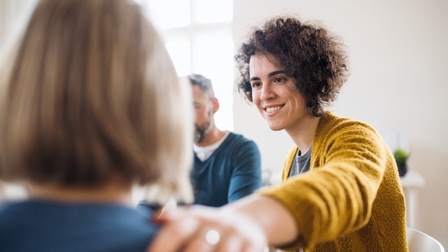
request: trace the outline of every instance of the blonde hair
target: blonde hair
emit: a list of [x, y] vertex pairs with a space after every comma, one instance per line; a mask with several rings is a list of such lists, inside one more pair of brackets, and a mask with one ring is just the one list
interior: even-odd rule
[[0, 178], [12, 180], [71, 187], [95, 187], [107, 182], [114, 175], [119, 174], [128, 184], [151, 185], [157, 184], [163, 192], [185, 201], [191, 201], [189, 174], [191, 160], [192, 128], [192, 115], [188, 94], [180, 84], [172, 63], [156, 30], [145, 17], [139, 5], [130, 0], [41, 0], [33, 13], [13, 58], [12, 65], [6, 72], [1, 84], [0, 119]]

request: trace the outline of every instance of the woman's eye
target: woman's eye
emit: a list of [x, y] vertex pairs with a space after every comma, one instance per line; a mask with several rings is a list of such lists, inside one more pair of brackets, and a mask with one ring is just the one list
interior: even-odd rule
[[252, 82], [251, 85], [252, 88], [256, 88], [261, 86], [261, 83], [259, 82]]
[[274, 81], [274, 82], [278, 83], [276, 82], [283, 82], [285, 79], [282, 77], [276, 77]]
[[287, 84], [288, 80], [288, 78], [284, 76], [282, 77], [275, 77], [273, 80], [273, 84], [276, 85], [283, 85]]

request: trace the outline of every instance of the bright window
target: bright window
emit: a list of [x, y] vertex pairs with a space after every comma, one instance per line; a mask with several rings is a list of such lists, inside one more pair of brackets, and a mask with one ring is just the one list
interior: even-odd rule
[[232, 110], [233, 102], [233, 54], [232, 22], [233, 16], [233, 0], [134, 0], [144, 6], [150, 18], [162, 34], [167, 49], [180, 76], [185, 76], [191, 73], [199, 73], [211, 79], [216, 95], [220, 102], [220, 109], [215, 115], [216, 124], [222, 130], [233, 130], [233, 114]]
[[194, 10], [195, 20], [200, 23], [208, 23], [227, 22], [231, 22], [233, 18], [233, 0], [223, 0], [225, 1], [217, 0], [195, 0], [195, 6]]

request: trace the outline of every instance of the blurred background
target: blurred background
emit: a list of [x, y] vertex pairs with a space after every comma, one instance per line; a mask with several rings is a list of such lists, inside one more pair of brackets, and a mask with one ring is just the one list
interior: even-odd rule
[[[349, 53], [351, 75], [331, 109], [338, 115], [352, 117], [366, 122], [375, 127], [388, 143], [391, 150], [402, 148], [409, 152], [408, 173], [402, 180], [407, 199], [408, 209], [412, 209], [412, 225], [438, 239], [444, 246], [448, 247], [448, 170], [448, 89], [448, 14], [448, 0], [393, 0], [362, 1], [344, 0], [339, 1], [323, 0], [134, 0], [143, 6], [162, 34], [179, 75], [184, 76], [192, 72], [203, 74], [211, 79], [221, 106], [216, 116], [217, 124], [221, 129], [234, 130], [254, 140], [261, 150], [263, 168], [269, 179], [266, 183], [278, 183], [285, 155], [293, 144], [285, 132], [272, 132], [253, 106], [248, 104], [235, 90], [234, 81], [236, 75], [233, 63], [233, 56], [251, 26], [260, 24], [267, 18], [284, 13], [296, 13], [305, 20], [316, 21], [343, 38]], [[30, 9], [38, 0], [0, 0], [0, 52], [6, 53], [12, 40], [26, 20]], [[21, 187], [2, 183], [0, 187], [0, 197], [24, 197], [24, 191]]]

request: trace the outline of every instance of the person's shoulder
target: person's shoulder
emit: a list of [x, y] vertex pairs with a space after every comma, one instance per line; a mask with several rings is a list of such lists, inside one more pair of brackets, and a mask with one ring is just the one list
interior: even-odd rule
[[231, 141], [234, 142], [241, 144], [255, 144], [255, 142], [251, 139], [247, 137], [242, 134], [234, 132], [229, 131], [229, 134], [227, 138]]
[[33, 206], [27, 201], [15, 200], [10, 201], [4, 201], [0, 203], [0, 237], [3, 232], [7, 232], [13, 228], [17, 227], [19, 223], [22, 223], [24, 215], [26, 217], [28, 214], [34, 212]]
[[5, 202], [0, 202], [0, 223], [5, 220], [6, 220], [8, 215], [15, 211], [11, 211], [12, 203], [8, 201], [3, 201]]
[[332, 136], [338, 138], [342, 135], [348, 134], [361, 136], [366, 137], [374, 137], [379, 135], [375, 128], [368, 123], [361, 120], [352, 118], [347, 116], [339, 116], [329, 111], [328, 111], [321, 117], [316, 135], [316, 139], [328, 138]]
[[[129, 206], [111, 203], [83, 203], [77, 204], [31, 200], [4, 205], [0, 203], [0, 240], [7, 239], [6, 245], [0, 241], [0, 246], [6, 246], [11, 251], [31, 251], [31, 247], [40, 252], [43, 247], [50, 247], [52, 251], [63, 251], [63, 248], [76, 246], [85, 228], [89, 227], [90, 235], [96, 239], [81, 244], [90, 251], [142, 251], [153, 238], [160, 228], [159, 224], [155, 223], [152, 216], [153, 211], [141, 211]], [[67, 237], [63, 244], [51, 238], [56, 230], [59, 237]], [[20, 239], [32, 236], [25, 245], [20, 244]], [[111, 234], [116, 238], [110, 241]], [[35, 232], [38, 228], [39, 232]]]
[[228, 131], [229, 133], [228, 138], [230, 138], [242, 140], [252, 141], [252, 140], [243, 135], [243, 134], [232, 131]]
[[16, 200], [10, 201], [6, 201], [0, 202], [0, 221], [3, 220], [10, 220], [15, 216], [20, 214], [21, 212], [26, 211], [31, 208], [30, 204], [28, 204], [25, 200], [24, 202], [20, 201], [14, 201]]
[[258, 146], [254, 140], [248, 138], [241, 134], [233, 132], [229, 132], [229, 137], [228, 135], [227, 140], [225, 146], [227, 150], [231, 153], [238, 153], [246, 155], [249, 153], [251, 153], [255, 155], [260, 155], [259, 147]]
[[366, 128], [374, 130], [373, 126], [372, 126], [368, 123], [364, 121], [347, 116], [339, 116], [330, 111], [326, 111], [321, 117], [320, 125], [324, 125], [328, 125], [327, 126], [344, 128], [346, 129], [351, 126], [354, 127]]

